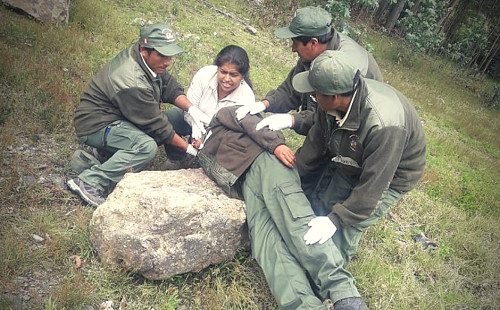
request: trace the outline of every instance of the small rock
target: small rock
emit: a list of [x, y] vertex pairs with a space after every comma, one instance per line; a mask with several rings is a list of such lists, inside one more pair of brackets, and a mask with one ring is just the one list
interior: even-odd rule
[[104, 302], [99, 305], [99, 310], [113, 310], [113, 301], [109, 300]]
[[433, 250], [437, 249], [437, 244], [433, 242], [424, 235], [424, 233], [420, 232], [422, 233], [417, 234], [414, 239], [416, 243], [422, 243], [424, 250]]
[[44, 238], [38, 235], [34, 234], [32, 236], [35, 241], [38, 242], [43, 242], [44, 240]]
[[253, 35], [256, 35], [257, 31], [255, 28], [249, 25], [248, 24], [245, 28], [245, 30]]
[[22, 183], [26, 186], [30, 186], [36, 183], [36, 178], [34, 176], [30, 175], [24, 175], [20, 178], [22, 179]]

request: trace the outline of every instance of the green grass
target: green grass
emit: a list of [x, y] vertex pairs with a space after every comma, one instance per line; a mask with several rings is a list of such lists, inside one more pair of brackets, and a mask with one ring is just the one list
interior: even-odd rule
[[[170, 70], [186, 88], [194, 73], [204, 65], [212, 63], [217, 52], [226, 44], [237, 44], [246, 49], [251, 61], [251, 75], [258, 99], [281, 83], [297, 60], [288, 41], [274, 38], [274, 29], [283, 26], [292, 14], [289, 1], [264, 1], [267, 6], [252, 6], [245, 0], [231, 1], [213, 0], [208, 2], [258, 28], [256, 36], [246, 32], [242, 24], [205, 6], [202, 1], [186, 1], [76, 0], [71, 2], [70, 24], [60, 28], [38, 23], [0, 6], [0, 198], [0, 283], [3, 288], [15, 288], [15, 279], [34, 270], [42, 270], [58, 276], [58, 284], [43, 301], [33, 305], [34, 309], [82, 309], [84, 305], [113, 301], [116, 309], [122, 301], [131, 309], [275, 309], [276, 305], [258, 265], [248, 253], [242, 252], [228, 262], [207, 268], [198, 273], [179, 275], [164, 281], [149, 281], [127, 271], [101, 264], [92, 248], [88, 226], [93, 211], [68, 191], [39, 184], [25, 185], [20, 180], [22, 175], [36, 175], [42, 173], [36, 166], [41, 161], [49, 165], [46, 172], [68, 175], [69, 158], [78, 145], [73, 131], [72, 117], [80, 95], [92, 76], [119, 51], [138, 38], [139, 20], [169, 23], [178, 36], [181, 45], [187, 52], [175, 58]], [[363, 43], [371, 45], [386, 81], [408, 96], [417, 108], [426, 130], [428, 146], [426, 172], [419, 185], [390, 211], [391, 219], [382, 221], [368, 230], [360, 244], [358, 254], [349, 267], [357, 279], [359, 288], [371, 309], [499, 309], [500, 265], [497, 249], [500, 243], [499, 164], [499, 110], [484, 108], [498, 82], [476, 77], [441, 58], [408, 54], [399, 40], [368, 30], [363, 33]], [[35, 157], [9, 151], [24, 144], [29, 148], [35, 148], [45, 140], [41, 136], [54, 138], [54, 149], [50, 155], [39, 151]], [[426, 251], [413, 238], [420, 230], [439, 245], [435, 251]], [[287, 129], [284, 135], [292, 148], [297, 150], [304, 138]], [[1, 295], [0, 308], [8, 308], [12, 304]], [[73, 259], [74, 254], [81, 258], [82, 266], [76, 269]], [[33, 233], [46, 239], [38, 245], [32, 238]], [[160, 151], [156, 162], [163, 158]]]

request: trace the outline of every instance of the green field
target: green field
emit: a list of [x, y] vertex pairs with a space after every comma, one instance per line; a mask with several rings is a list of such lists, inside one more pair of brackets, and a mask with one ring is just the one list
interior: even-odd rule
[[[43, 24], [0, 6], [0, 286], [4, 292], [0, 297], [0, 309], [14, 308], [20, 279], [32, 278], [38, 289], [28, 301], [31, 309], [79, 309], [111, 300], [117, 310], [121, 301], [129, 309], [276, 309], [276, 305], [258, 265], [249, 253], [241, 252], [230, 261], [195, 273], [176, 276], [166, 281], [148, 281], [126, 271], [101, 265], [90, 243], [88, 226], [93, 210], [64, 188], [64, 182], [69, 173], [69, 158], [78, 146], [72, 123], [73, 114], [81, 94], [93, 74], [122, 49], [137, 39], [142, 22], [164, 22], [171, 25], [186, 53], [175, 58], [169, 70], [187, 88], [194, 73], [203, 66], [211, 63], [219, 50], [227, 44], [238, 44], [247, 50], [251, 64], [250, 73], [258, 99], [279, 85], [296, 61], [289, 42], [274, 38], [274, 29], [283, 26], [288, 16], [271, 19], [272, 14], [263, 15], [265, 9], [245, 0], [226, 1], [216, 0], [208, 2], [232, 15], [225, 15], [197, 0], [177, 1], [75, 0], [71, 2], [70, 22], [62, 28]], [[391, 210], [387, 219], [370, 228], [360, 243], [358, 255], [350, 264], [350, 270], [355, 276], [361, 293], [371, 309], [500, 309], [500, 186], [499, 110], [485, 108], [499, 82], [474, 75], [443, 59], [409, 54], [401, 41], [367, 29], [362, 36], [363, 44], [371, 44], [385, 80], [406, 95], [415, 105], [424, 125], [428, 142], [427, 165], [424, 176], [418, 186]], [[421, 232], [437, 244], [436, 250], [426, 250], [413, 238]], [[293, 148], [299, 147], [303, 138], [287, 129], [287, 142]], [[246, 31], [242, 20], [258, 29], [255, 36]], [[33, 241], [33, 233], [46, 239], [42, 244]], [[75, 268], [75, 255], [81, 259], [82, 266]], [[158, 154], [157, 162], [164, 160], [163, 154]]]

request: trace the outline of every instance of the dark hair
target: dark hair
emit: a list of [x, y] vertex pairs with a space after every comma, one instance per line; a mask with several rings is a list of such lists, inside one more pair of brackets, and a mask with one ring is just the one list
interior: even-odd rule
[[152, 52], [155, 51], [161, 56], [164, 57], [168, 57], [170, 56], [164, 55], [159, 52], [154, 48], [142, 46], [139, 47], [142, 48], [146, 51], [148, 55], [151, 55]]
[[230, 63], [235, 65], [238, 67], [238, 71], [243, 77], [247, 84], [252, 88], [252, 83], [250, 79], [249, 74], [250, 67], [248, 55], [244, 49], [238, 46], [234, 45], [228, 45], [221, 50], [217, 55], [213, 65], [220, 67], [226, 63]]
[[149, 54], [147, 55], [150, 55], [152, 51], [156, 50], [155, 49], [150, 47], [140, 46], [141, 47]]
[[355, 75], [353, 79], [353, 88], [352, 90], [342, 94], [340, 94], [340, 96], [347, 97], [352, 96], [356, 90], [359, 86], [360, 85], [359, 82], [361, 77], [361, 73], [359, 69], [357, 69]]
[[334, 29], [332, 28], [330, 32], [326, 34], [319, 36], [301, 36], [292, 38], [293, 40], [297, 40], [303, 43], [303, 45], [305, 45], [314, 38], [316, 38], [320, 44], [324, 44], [327, 43], [333, 38], [334, 34]]

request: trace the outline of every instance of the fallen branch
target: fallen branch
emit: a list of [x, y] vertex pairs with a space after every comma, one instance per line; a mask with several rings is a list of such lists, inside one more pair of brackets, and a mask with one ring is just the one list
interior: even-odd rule
[[256, 34], [257, 30], [249, 24], [236, 16], [230, 13], [217, 8], [212, 4], [206, 1], [202, 1], [204, 5], [217, 12], [226, 16], [244, 25], [245, 26], [245, 30], [249, 32], [254, 35]]

